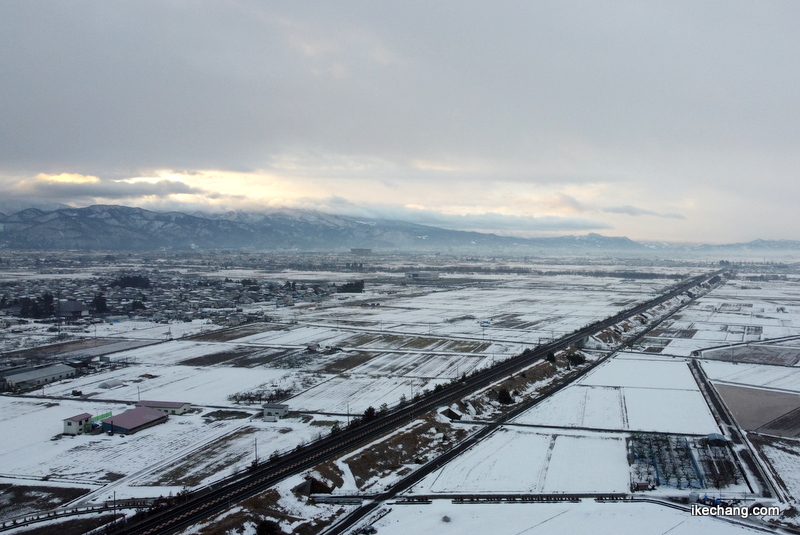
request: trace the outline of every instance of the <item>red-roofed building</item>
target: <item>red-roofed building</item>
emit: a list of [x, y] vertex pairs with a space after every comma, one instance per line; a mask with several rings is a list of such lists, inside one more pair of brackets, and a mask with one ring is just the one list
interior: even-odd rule
[[158, 410], [146, 407], [138, 407], [126, 411], [120, 414], [106, 418], [100, 421], [103, 431], [124, 434], [131, 434], [151, 426], [166, 422], [168, 418], [167, 414]]
[[63, 434], [68, 435], [77, 435], [82, 434], [91, 430], [91, 421], [92, 415], [88, 413], [84, 413], [67, 418], [63, 420], [64, 429]]

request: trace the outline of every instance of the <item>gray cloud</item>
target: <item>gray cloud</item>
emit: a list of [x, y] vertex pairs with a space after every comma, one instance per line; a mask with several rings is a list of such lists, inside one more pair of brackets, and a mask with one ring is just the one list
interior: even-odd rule
[[625, 206], [607, 207], [602, 209], [602, 212], [618, 214], [624, 214], [634, 216], [639, 216], [643, 215], [650, 216], [654, 216], [663, 218], [680, 219], [687, 219], [683, 215], [675, 213], [661, 213], [648, 210], [629, 205], [623, 205]]
[[82, 183], [62, 182], [43, 180], [34, 180], [20, 185], [21, 194], [43, 198], [76, 200], [88, 198], [113, 199], [127, 199], [148, 196], [164, 196], [176, 194], [207, 194], [204, 190], [191, 186], [179, 181], [169, 180], [161, 180], [154, 182], [138, 182], [102, 181]]
[[244, 201], [244, 196], [227, 195], [193, 186], [177, 180], [137, 181], [131, 182], [112, 180], [99, 180], [83, 182], [70, 182], [36, 178], [27, 180], [5, 181], [4, 186], [6, 193], [3, 206], [14, 209], [19, 209], [24, 205], [40, 207], [51, 207], [66, 206], [62, 203], [81, 205], [97, 203], [119, 203], [134, 201], [139, 205], [164, 206], [170, 205], [179, 208], [181, 203], [175, 201], [172, 196], [177, 194], [192, 195], [197, 199], [214, 200], [226, 199], [230, 201]]
[[[752, 206], [751, 213], [726, 223], [729, 232], [763, 230], [772, 236], [791, 237], [799, 230], [791, 210], [773, 210], [795, 194], [800, 142], [800, 62], [799, 3], [777, 0], [766, 5], [738, 0], [698, 2], [510, 2], [493, 9], [480, 2], [361, 3], [342, 0], [323, 4], [201, 1], [189, 3], [49, 1], [0, 2], [0, 174], [34, 176], [39, 173], [75, 172], [109, 179], [136, 176], [153, 169], [268, 170], [288, 176], [309, 174], [331, 183], [345, 176], [402, 185], [413, 179], [427, 180], [432, 188], [448, 188], [465, 180], [545, 185], [631, 183], [639, 198], [623, 194], [616, 209], [641, 204], [641, 196], [653, 194], [675, 205], [682, 195], [727, 195], [709, 220], [720, 221], [737, 205]], [[419, 167], [420, 160], [453, 168]], [[680, 219], [681, 215], [655, 212], [650, 215]]]
[[500, 233], [531, 234], [557, 232], [576, 232], [607, 229], [612, 227], [604, 222], [581, 218], [543, 216], [539, 217], [529, 217], [492, 213], [461, 215], [447, 214], [430, 210], [422, 210], [390, 205], [357, 205], [340, 197], [331, 197], [322, 202], [318, 200], [310, 201], [305, 207], [309, 208], [313, 207], [320, 208], [327, 212], [358, 217], [397, 220], [457, 230], [467, 230], [488, 231]]

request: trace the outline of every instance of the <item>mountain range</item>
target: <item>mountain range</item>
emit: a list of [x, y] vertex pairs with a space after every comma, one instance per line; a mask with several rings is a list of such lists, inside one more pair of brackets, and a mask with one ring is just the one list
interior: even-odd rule
[[521, 254], [552, 253], [594, 254], [615, 253], [643, 255], [682, 251], [686, 253], [753, 253], [781, 251], [800, 251], [800, 242], [756, 240], [750, 243], [722, 245], [679, 245], [664, 243], [639, 243], [624, 237], [608, 237], [593, 233], [581, 236], [534, 238], [506, 237], [488, 233], [458, 231], [394, 220], [368, 219], [288, 209], [262, 213], [242, 212], [210, 213], [155, 212], [139, 208], [109, 205], [97, 205], [84, 208], [62, 208], [51, 210], [30, 208], [8, 215], [0, 214], [0, 248], [26, 250], [68, 250], [128, 251], [173, 250], [271, 250], [330, 251], [366, 248], [389, 251], [398, 250], [440, 251], [470, 250], [515, 251]]

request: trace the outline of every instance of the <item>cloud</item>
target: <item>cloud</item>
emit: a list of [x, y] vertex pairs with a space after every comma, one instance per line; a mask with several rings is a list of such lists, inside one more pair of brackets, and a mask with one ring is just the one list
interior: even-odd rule
[[227, 194], [191, 185], [179, 180], [156, 178], [138, 178], [119, 180], [110, 180], [70, 173], [63, 173], [55, 175], [40, 174], [33, 178], [9, 179], [4, 180], [7, 201], [14, 201], [13, 206], [25, 201], [32, 205], [50, 205], [54, 202], [81, 205], [101, 203], [127, 203], [139, 205], [169, 201], [179, 206], [180, 202], [210, 205], [222, 199], [231, 202], [244, 201], [244, 196]]
[[542, 203], [545, 208], [550, 211], [561, 212], [573, 212], [578, 213], [586, 211], [587, 207], [582, 203], [578, 201], [575, 197], [559, 192], [549, 197]]
[[305, 203], [300, 200], [295, 206], [303, 208], [315, 207], [327, 212], [358, 217], [396, 220], [457, 230], [467, 230], [491, 232], [501, 234], [530, 235], [558, 232], [580, 232], [607, 229], [612, 228], [608, 223], [589, 219], [552, 216], [519, 216], [490, 212], [467, 214], [452, 214], [416, 206], [380, 205], [372, 204], [360, 205], [338, 197], [331, 197], [323, 200], [315, 199]]
[[624, 206], [609, 207], [603, 208], [602, 211], [606, 213], [623, 214], [633, 216], [651, 216], [674, 219], [686, 219], [686, 217], [680, 214], [674, 213], [661, 213], [648, 210], [629, 205], [622, 205]]
[[[144, 2], [58, 3], [0, 2], [0, 175], [30, 178], [12, 194], [40, 203], [49, 199], [78, 203], [98, 201], [274, 204], [297, 198], [293, 184], [320, 198], [336, 193], [361, 204], [365, 195], [393, 188], [396, 197], [376, 197], [375, 202], [423, 206], [442, 213], [493, 213], [533, 218], [529, 224], [545, 225], [542, 213], [554, 218], [554, 224], [599, 225], [614, 221], [618, 233], [661, 232], [660, 218], [688, 221], [671, 229], [687, 240], [721, 233], [793, 238], [800, 230], [789, 199], [800, 196], [799, 151], [800, 35], [796, 30], [800, 2], [777, 2], [767, 8], [741, 0], [669, 3], [514, 1], [495, 11], [478, 2], [359, 3], [346, 0], [309, 6], [301, 2], [267, 3], [244, 0], [230, 3], [205, 2], [156, 4]], [[204, 170], [271, 175], [239, 190], [187, 178]], [[182, 169], [181, 184], [126, 184], [124, 180], [160, 169]], [[685, 213], [661, 212], [652, 199]], [[694, 199], [705, 209], [690, 209]], [[448, 206], [444, 197], [459, 197]]]
[[60, 183], [82, 184], [91, 183], [96, 183], [100, 181], [99, 177], [83, 175], [75, 173], [63, 173], [56, 175], [42, 174], [36, 175], [36, 179], [42, 181]]

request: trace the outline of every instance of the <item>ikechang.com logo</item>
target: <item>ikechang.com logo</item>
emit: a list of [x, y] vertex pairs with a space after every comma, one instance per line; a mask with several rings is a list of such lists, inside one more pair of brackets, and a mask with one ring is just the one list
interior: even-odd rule
[[780, 513], [780, 508], [776, 506], [755, 506], [751, 508], [740, 506], [727, 506], [717, 505], [709, 506], [696, 504], [691, 506], [691, 516], [737, 516], [743, 518], [747, 518], [750, 516], [778, 516]]

